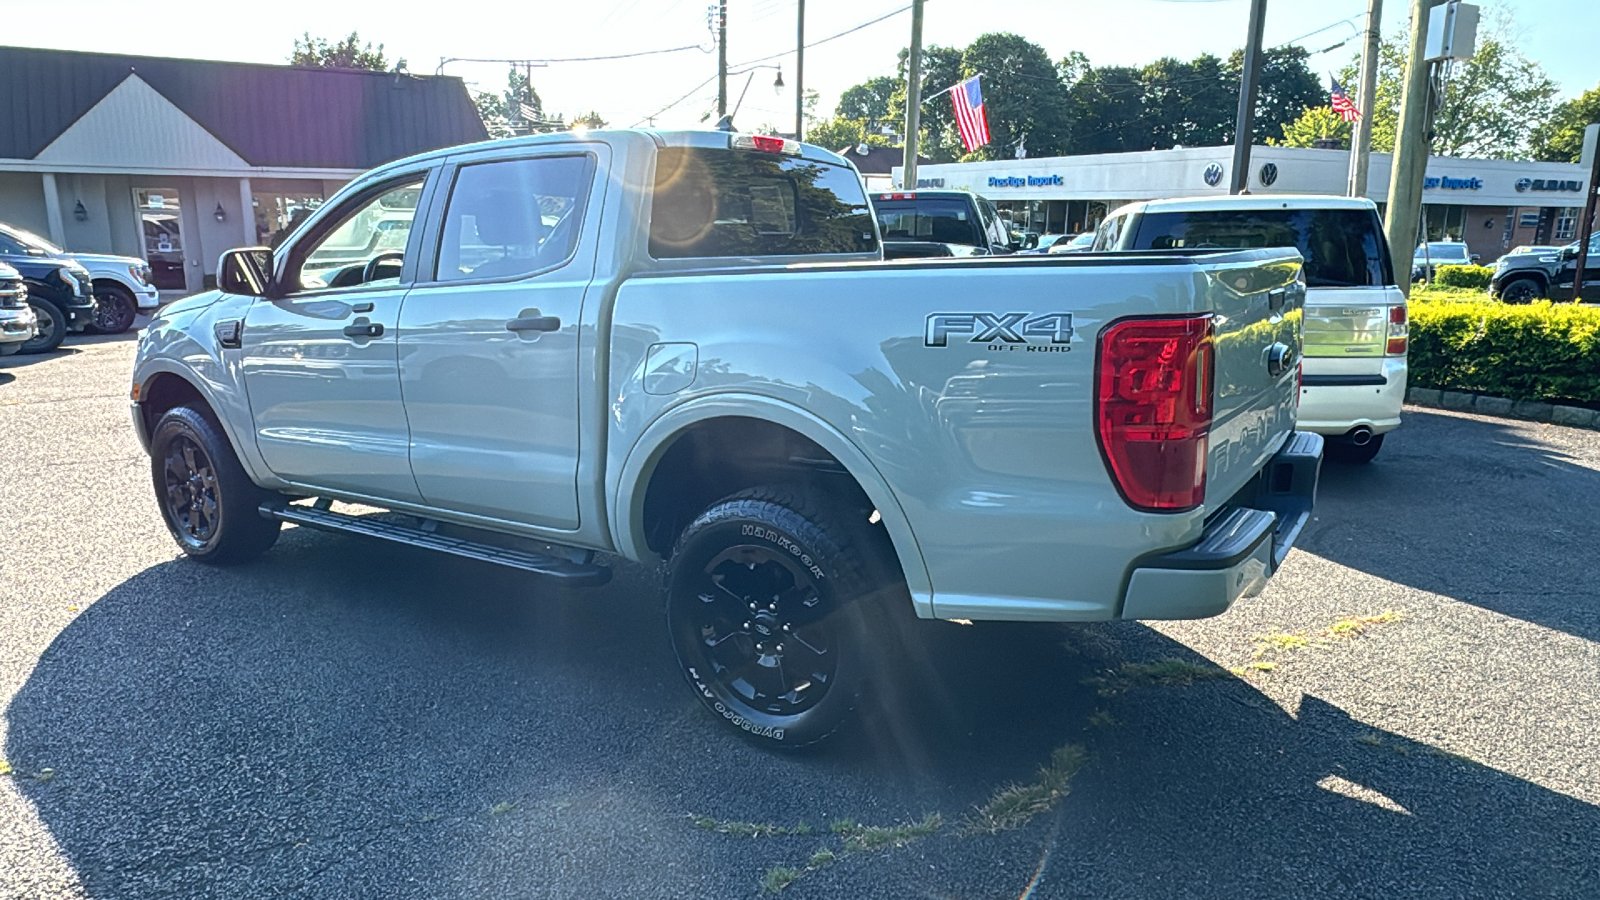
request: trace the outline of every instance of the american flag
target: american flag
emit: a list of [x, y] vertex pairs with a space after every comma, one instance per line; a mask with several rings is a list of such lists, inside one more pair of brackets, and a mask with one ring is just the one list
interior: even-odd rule
[[969, 153], [989, 142], [989, 136], [983, 99], [980, 86], [980, 76], [974, 76], [953, 87], [950, 92], [953, 102], [955, 116], [965, 149]]
[[1344, 122], [1353, 122], [1361, 117], [1361, 113], [1339, 82], [1330, 76], [1331, 88], [1331, 105], [1333, 110], [1338, 113]]

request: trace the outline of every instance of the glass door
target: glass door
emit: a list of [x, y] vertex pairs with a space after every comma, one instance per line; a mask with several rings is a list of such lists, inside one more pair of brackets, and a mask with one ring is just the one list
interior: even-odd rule
[[181, 205], [177, 188], [134, 188], [134, 199], [142, 227], [145, 257], [151, 268], [153, 284], [160, 290], [182, 291], [187, 289], [181, 226]]

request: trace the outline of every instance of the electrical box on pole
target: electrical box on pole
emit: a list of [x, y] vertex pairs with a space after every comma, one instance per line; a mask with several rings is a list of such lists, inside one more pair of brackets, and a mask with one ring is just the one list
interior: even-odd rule
[[1475, 54], [1475, 41], [1480, 15], [1478, 6], [1455, 0], [1431, 8], [1428, 20], [1428, 29], [1424, 55], [1427, 62], [1447, 60], [1464, 61], [1469, 59]]

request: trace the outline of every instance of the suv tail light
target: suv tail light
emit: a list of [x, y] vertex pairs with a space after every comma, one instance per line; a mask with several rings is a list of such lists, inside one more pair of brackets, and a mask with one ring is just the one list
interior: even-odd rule
[[1389, 308], [1389, 320], [1387, 336], [1386, 354], [1390, 356], [1405, 356], [1408, 351], [1408, 327], [1407, 306], [1403, 303]]
[[1098, 350], [1096, 389], [1096, 423], [1100, 446], [1115, 484], [1129, 505], [1149, 512], [1178, 512], [1198, 507], [1204, 499], [1209, 429], [1212, 417], [1213, 319], [1208, 315], [1167, 319], [1134, 319], [1116, 323], [1102, 332]]

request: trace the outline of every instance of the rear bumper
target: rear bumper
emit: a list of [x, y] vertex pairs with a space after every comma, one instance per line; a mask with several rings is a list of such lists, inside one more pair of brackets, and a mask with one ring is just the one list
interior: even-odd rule
[[1399, 427], [1408, 376], [1407, 360], [1403, 357], [1384, 358], [1381, 374], [1364, 376], [1317, 373], [1315, 359], [1306, 360], [1306, 372], [1303, 376], [1297, 430], [1329, 436], [1342, 436], [1357, 427], [1366, 426], [1379, 435]]
[[1320, 434], [1297, 431], [1232, 506], [1209, 522], [1198, 543], [1188, 548], [1140, 559], [1131, 573], [1122, 609], [1122, 619], [1193, 619], [1217, 615], [1227, 610], [1238, 598], [1258, 595], [1285, 558], [1309, 518], [1315, 499], [1324, 443]]

